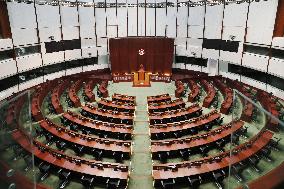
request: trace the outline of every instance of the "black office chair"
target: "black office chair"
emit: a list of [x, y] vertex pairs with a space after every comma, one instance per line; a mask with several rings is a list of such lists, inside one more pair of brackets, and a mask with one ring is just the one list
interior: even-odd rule
[[184, 161], [188, 161], [189, 158], [191, 154], [191, 150], [189, 149], [181, 149], [183, 150], [179, 150], [179, 153], [180, 155]]
[[108, 189], [118, 189], [120, 185], [120, 179], [112, 179], [108, 178], [106, 182], [107, 188]]
[[65, 169], [60, 169], [58, 172], [60, 180], [61, 180], [59, 186], [60, 189], [61, 189], [65, 188], [70, 181], [71, 173], [71, 171], [63, 170]]
[[161, 185], [163, 189], [173, 189], [174, 183], [175, 185], [175, 180], [173, 179], [166, 179], [168, 180], [163, 180], [161, 181]]
[[269, 156], [271, 152], [271, 149], [267, 147], [263, 148], [260, 150], [260, 153], [262, 156], [263, 157], [269, 162], [273, 161], [272, 160]]
[[190, 185], [190, 188], [198, 188], [199, 186], [202, 182], [202, 180], [201, 176], [189, 176], [191, 177], [186, 177], [187, 180], [189, 185]]
[[98, 149], [94, 149], [93, 148], [92, 153], [95, 158], [95, 160], [99, 161], [102, 160], [103, 152], [102, 150]]
[[82, 179], [80, 180], [82, 184], [85, 188], [90, 189], [93, 187], [95, 178], [89, 175], [84, 175], [80, 178]]
[[225, 171], [224, 170], [220, 170], [218, 171], [212, 172], [213, 178], [217, 187], [219, 188], [217, 189], [223, 189], [223, 185], [222, 181], [223, 181], [226, 175]]
[[200, 146], [199, 149], [201, 154], [206, 157], [207, 156], [209, 155], [207, 154], [209, 151], [209, 146], [207, 145], [202, 145], [204, 146]]
[[40, 177], [39, 177], [41, 181], [45, 180], [45, 179], [49, 174], [50, 168], [51, 170], [51, 165], [45, 162], [41, 162], [38, 167], [41, 173]]
[[166, 163], [167, 161], [168, 155], [169, 157], [169, 152], [162, 152], [158, 153], [158, 161], [159, 159], [162, 163]]
[[74, 151], [78, 156], [82, 156], [84, 153], [84, 151], [85, 147], [81, 145], [74, 144]]
[[123, 163], [124, 155], [123, 153], [119, 152], [113, 152], [113, 156], [117, 163]]
[[256, 154], [253, 156], [248, 158], [248, 161], [250, 165], [256, 172], [260, 172], [260, 170], [257, 165], [259, 163], [260, 159]]
[[59, 140], [57, 140], [56, 143], [56, 147], [60, 150], [62, 151], [66, 149], [67, 145], [67, 143], [63, 141]]
[[244, 167], [245, 166], [239, 163], [236, 164], [232, 165], [231, 168], [232, 173], [236, 179], [240, 182], [244, 181], [243, 180], [243, 179], [240, 173], [243, 169]]

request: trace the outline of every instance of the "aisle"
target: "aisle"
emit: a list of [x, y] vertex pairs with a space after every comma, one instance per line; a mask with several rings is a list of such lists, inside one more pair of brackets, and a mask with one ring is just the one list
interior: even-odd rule
[[130, 178], [128, 188], [131, 189], [142, 189], [144, 188], [149, 189], [153, 189], [153, 182], [151, 174], [152, 172], [152, 161], [150, 147], [151, 141], [150, 141], [148, 121], [147, 104], [147, 96], [169, 93], [169, 94], [173, 96], [175, 87], [173, 83], [165, 84], [167, 83], [152, 83], [152, 87], [137, 87], [133, 88], [132, 83], [128, 82], [126, 83], [122, 83], [110, 84], [108, 88], [111, 96], [114, 92], [116, 93], [125, 94], [129, 95], [136, 96], [137, 107], [136, 107], [134, 128], [132, 141], [133, 143], [131, 160], [130, 171]]

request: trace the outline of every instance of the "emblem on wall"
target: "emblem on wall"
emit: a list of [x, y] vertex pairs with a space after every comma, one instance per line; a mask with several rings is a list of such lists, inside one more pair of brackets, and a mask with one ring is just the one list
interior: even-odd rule
[[142, 56], [143, 55], [145, 54], [145, 50], [143, 49], [139, 49], [138, 52], [138, 54]]

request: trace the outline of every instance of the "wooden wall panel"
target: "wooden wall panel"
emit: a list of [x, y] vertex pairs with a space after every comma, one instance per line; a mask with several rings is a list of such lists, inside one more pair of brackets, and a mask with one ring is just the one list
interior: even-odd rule
[[274, 31], [273, 37], [284, 37], [284, 2], [283, 0], [279, 0], [278, 5], [276, 18], [275, 22]]
[[[171, 71], [173, 60], [174, 39], [170, 38], [158, 37], [149, 37], [145, 38], [133, 37], [125, 38], [109, 39], [110, 58], [111, 62], [112, 73], [131, 73], [136, 71], [139, 69], [139, 65], [143, 63], [145, 70], [154, 73], [158, 72], [171, 74]], [[145, 49], [145, 55], [139, 55], [139, 49]]]
[[9, 19], [8, 14], [6, 2], [0, 1], [0, 32], [4, 39], [5, 38], [11, 38], [11, 32]]

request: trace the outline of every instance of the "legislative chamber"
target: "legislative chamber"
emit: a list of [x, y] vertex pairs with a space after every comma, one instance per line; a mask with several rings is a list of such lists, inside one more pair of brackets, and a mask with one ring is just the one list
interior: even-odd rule
[[284, 189], [284, 18], [284, 0], [224, 0], [158, 1], [126, 0], [107, 1], [81, 0], [52, 0], [1, 0], [0, 5], [0, 189], [198, 189]]

